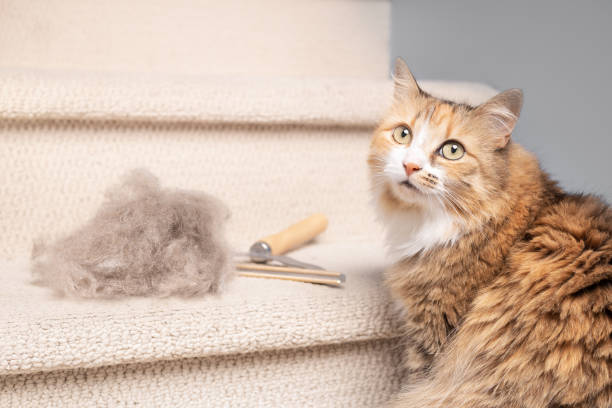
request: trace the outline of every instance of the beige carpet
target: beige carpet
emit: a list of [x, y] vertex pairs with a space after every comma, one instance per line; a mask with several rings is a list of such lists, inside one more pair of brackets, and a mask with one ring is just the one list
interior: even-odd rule
[[382, 248], [376, 244], [314, 244], [295, 253], [301, 258], [347, 274], [346, 286], [342, 289], [299, 283], [236, 277], [222, 295], [193, 299], [153, 299], [137, 298], [113, 301], [88, 301], [57, 298], [46, 289], [29, 284], [26, 260], [0, 263], [0, 285], [4, 288], [0, 303], [1, 338], [0, 349], [0, 406], [126, 406], [136, 404], [147, 406], [269, 406], [288, 407], [311, 406], [377, 406], [397, 390], [400, 382], [399, 328], [385, 289], [381, 286], [381, 275], [384, 265]]

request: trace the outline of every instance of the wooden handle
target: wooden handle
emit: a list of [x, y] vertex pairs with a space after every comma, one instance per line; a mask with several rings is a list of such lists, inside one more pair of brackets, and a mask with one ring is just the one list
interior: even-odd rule
[[325, 215], [321, 214], [315, 214], [297, 223], [278, 233], [266, 237], [260, 240], [266, 243], [270, 247], [272, 255], [281, 255], [311, 240], [324, 231], [327, 227], [328, 221]]

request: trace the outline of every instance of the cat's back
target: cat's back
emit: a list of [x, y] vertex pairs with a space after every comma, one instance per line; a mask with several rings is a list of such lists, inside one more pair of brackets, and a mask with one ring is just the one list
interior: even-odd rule
[[579, 326], [595, 323], [584, 319], [590, 316], [598, 316], [608, 329], [608, 337], [612, 331], [612, 208], [597, 197], [586, 195], [561, 194], [554, 201], [543, 207], [521, 239], [516, 242], [508, 257], [504, 274], [493, 284], [494, 288], [506, 285], [514, 286], [513, 290], [508, 291], [524, 313], [533, 313], [560, 319], [577, 319], [564, 329], [570, 331], [574, 328], [579, 331]]
[[578, 406], [608, 407], [612, 397], [612, 209], [600, 199], [592, 196], [561, 194], [541, 210], [524, 235], [515, 245], [508, 257], [503, 273], [476, 299], [465, 328], [475, 336], [485, 322], [496, 322], [498, 328], [486, 348], [494, 355], [512, 355], [496, 368], [507, 373], [520, 366], [520, 377], [546, 373], [546, 391], [557, 395], [559, 403], [573, 406], [586, 395], [596, 395], [593, 400], [583, 401]]
[[[564, 193], [545, 173], [540, 170], [536, 160], [522, 148], [516, 146], [509, 161], [515, 181], [513, 194], [520, 198], [507, 217], [511, 219], [521, 216], [522, 205], [534, 191], [538, 193], [539, 199], [525, 205], [528, 210], [522, 212], [534, 214], [532, 219], [526, 218], [526, 227], [513, 243], [506, 261], [506, 270], [512, 272], [508, 278], [522, 280], [525, 288], [555, 289], [554, 295], [543, 289], [536, 293], [547, 293], [548, 299], [567, 300], [566, 296], [574, 292], [578, 295], [604, 292], [608, 294], [607, 301], [610, 305], [612, 285], [612, 208], [601, 199], [593, 195], [573, 194]], [[538, 168], [530, 168], [529, 163]], [[531, 176], [539, 172], [539, 177]], [[531, 179], [531, 183], [524, 182]]]
[[509, 258], [511, 269], [524, 271], [524, 278], [535, 283], [540, 282], [556, 289], [556, 295], [550, 299], [567, 300], [566, 296], [572, 294], [575, 300], [584, 295], [589, 296], [604, 292], [608, 294], [607, 303], [612, 302], [610, 295], [612, 290], [612, 208], [595, 196], [574, 194], [564, 194], [541, 209], [521, 240], [516, 245]]

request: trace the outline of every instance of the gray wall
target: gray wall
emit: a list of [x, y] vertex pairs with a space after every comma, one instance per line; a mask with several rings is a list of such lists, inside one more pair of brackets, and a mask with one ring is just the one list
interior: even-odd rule
[[443, 79], [481, 81], [501, 90], [514, 87], [522, 88], [525, 94], [525, 103], [519, 123], [513, 135], [517, 141], [538, 155], [544, 168], [568, 190], [599, 194], [612, 203], [612, 182], [610, 178], [612, 158], [612, 1], [562, 1], [558, 0], [510, 1], [463, 0], [459, 1], [394, 1], [392, 8], [392, 34], [391, 57], [403, 56], [417, 79]]

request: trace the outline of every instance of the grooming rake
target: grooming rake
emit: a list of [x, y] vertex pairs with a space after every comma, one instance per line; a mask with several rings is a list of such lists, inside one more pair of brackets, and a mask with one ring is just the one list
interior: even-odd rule
[[282, 231], [259, 240], [252, 245], [247, 253], [237, 253], [236, 256], [248, 259], [252, 262], [238, 263], [234, 266], [240, 271], [238, 276], [275, 279], [321, 284], [330, 286], [339, 287], [345, 282], [345, 275], [340, 273], [325, 270], [320, 266], [303, 262], [283, 254], [296, 248], [313, 239], [327, 228], [328, 220], [323, 214], [314, 214]]

